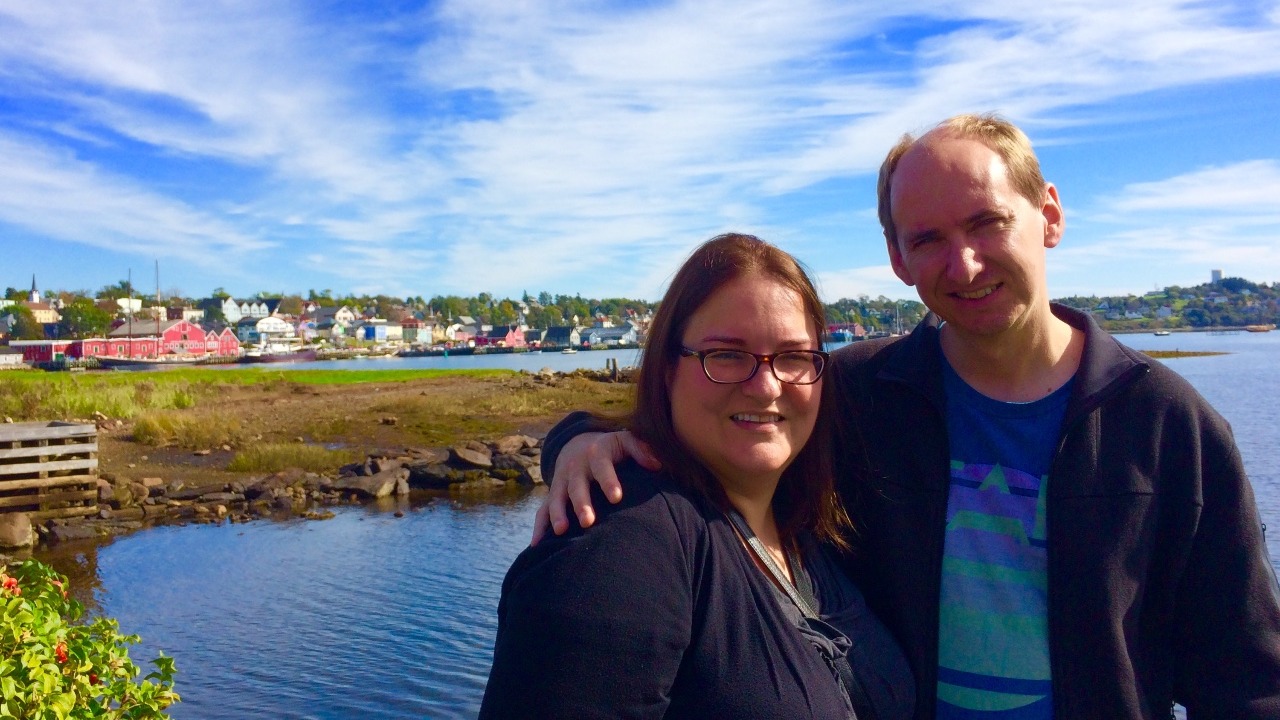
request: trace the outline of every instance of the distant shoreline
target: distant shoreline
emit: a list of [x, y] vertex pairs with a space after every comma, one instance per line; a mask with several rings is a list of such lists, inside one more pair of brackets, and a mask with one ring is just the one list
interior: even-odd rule
[[1173, 334], [1186, 333], [1236, 334], [1248, 332], [1244, 326], [1212, 326], [1200, 328], [1149, 328], [1108, 330], [1109, 333], [1114, 335], [1153, 334], [1157, 331], [1166, 332]]
[[1144, 354], [1157, 359], [1171, 359], [1212, 356], [1226, 355], [1231, 353], [1220, 351], [1192, 351], [1170, 350], [1139, 350]]

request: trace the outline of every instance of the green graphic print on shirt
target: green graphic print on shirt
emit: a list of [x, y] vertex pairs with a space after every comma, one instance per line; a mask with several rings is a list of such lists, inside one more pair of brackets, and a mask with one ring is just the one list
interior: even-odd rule
[[937, 706], [939, 720], [1051, 720], [1052, 696], [1047, 624], [1047, 562], [1045, 517], [1048, 474], [1070, 385], [1035, 403], [1003, 403], [986, 398], [969, 387], [947, 368], [948, 424], [952, 458], [942, 578]]

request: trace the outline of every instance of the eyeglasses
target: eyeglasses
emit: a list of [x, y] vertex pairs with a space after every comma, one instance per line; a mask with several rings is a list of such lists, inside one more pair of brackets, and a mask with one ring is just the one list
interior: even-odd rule
[[827, 352], [806, 350], [787, 351], [765, 355], [730, 349], [714, 349], [699, 351], [681, 347], [681, 357], [698, 357], [705, 374], [710, 381], [720, 384], [734, 384], [748, 381], [755, 375], [761, 363], [767, 363], [775, 377], [780, 382], [797, 385], [808, 385], [817, 382], [823, 374], [829, 356]]

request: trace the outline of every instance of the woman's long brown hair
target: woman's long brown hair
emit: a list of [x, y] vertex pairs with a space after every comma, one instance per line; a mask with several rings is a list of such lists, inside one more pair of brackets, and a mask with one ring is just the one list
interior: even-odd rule
[[[727, 510], [728, 500], [716, 478], [694, 457], [676, 435], [671, 413], [670, 379], [680, 358], [682, 338], [688, 319], [723, 285], [745, 275], [759, 275], [776, 281], [798, 294], [806, 316], [816, 329], [820, 345], [826, 338], [826, 313], [814, 285], [802, 266], [789, 254], [754, 236], [734, 233], [717, 236], [697, 248], [677, 272], [661, 302], [651, 325], [637, 380], [634, 410], [626, 424], [632, 432], [648, 443], [665, 468], [686, 489]], [[784, 470], [772, 502], [781, 538], [790, 543], [800, 529], [810, 529], [818, 538], [845, 547], [840, 531], [850, 523], [835, 494], [833, 463], [833, 390], [830, 382], [822, 382], [818, 417], [812, 435], [790, 466]]]

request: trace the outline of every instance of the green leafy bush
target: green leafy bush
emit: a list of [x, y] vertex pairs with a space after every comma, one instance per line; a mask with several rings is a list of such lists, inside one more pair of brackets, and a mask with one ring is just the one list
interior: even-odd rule
[[0, 697], [0, 718], [20, 718], [24, 720], [61, 720], [89, 718], [149, 720], [169, 717], [161, 711], [181, 699], [173, 690], [174, 667], [172, 658], [162, 655], [151, 662], [157, 669], [139, 680], [140, 669], [129, 659], [127, 647], [140, 641], [137, 635], [120, 635], [116, 620], [101, 617], [80, 625], [84, 607], [66, 593], [66, 579], [38, 561], [30, 560], [8, 567], [0, 566]]

